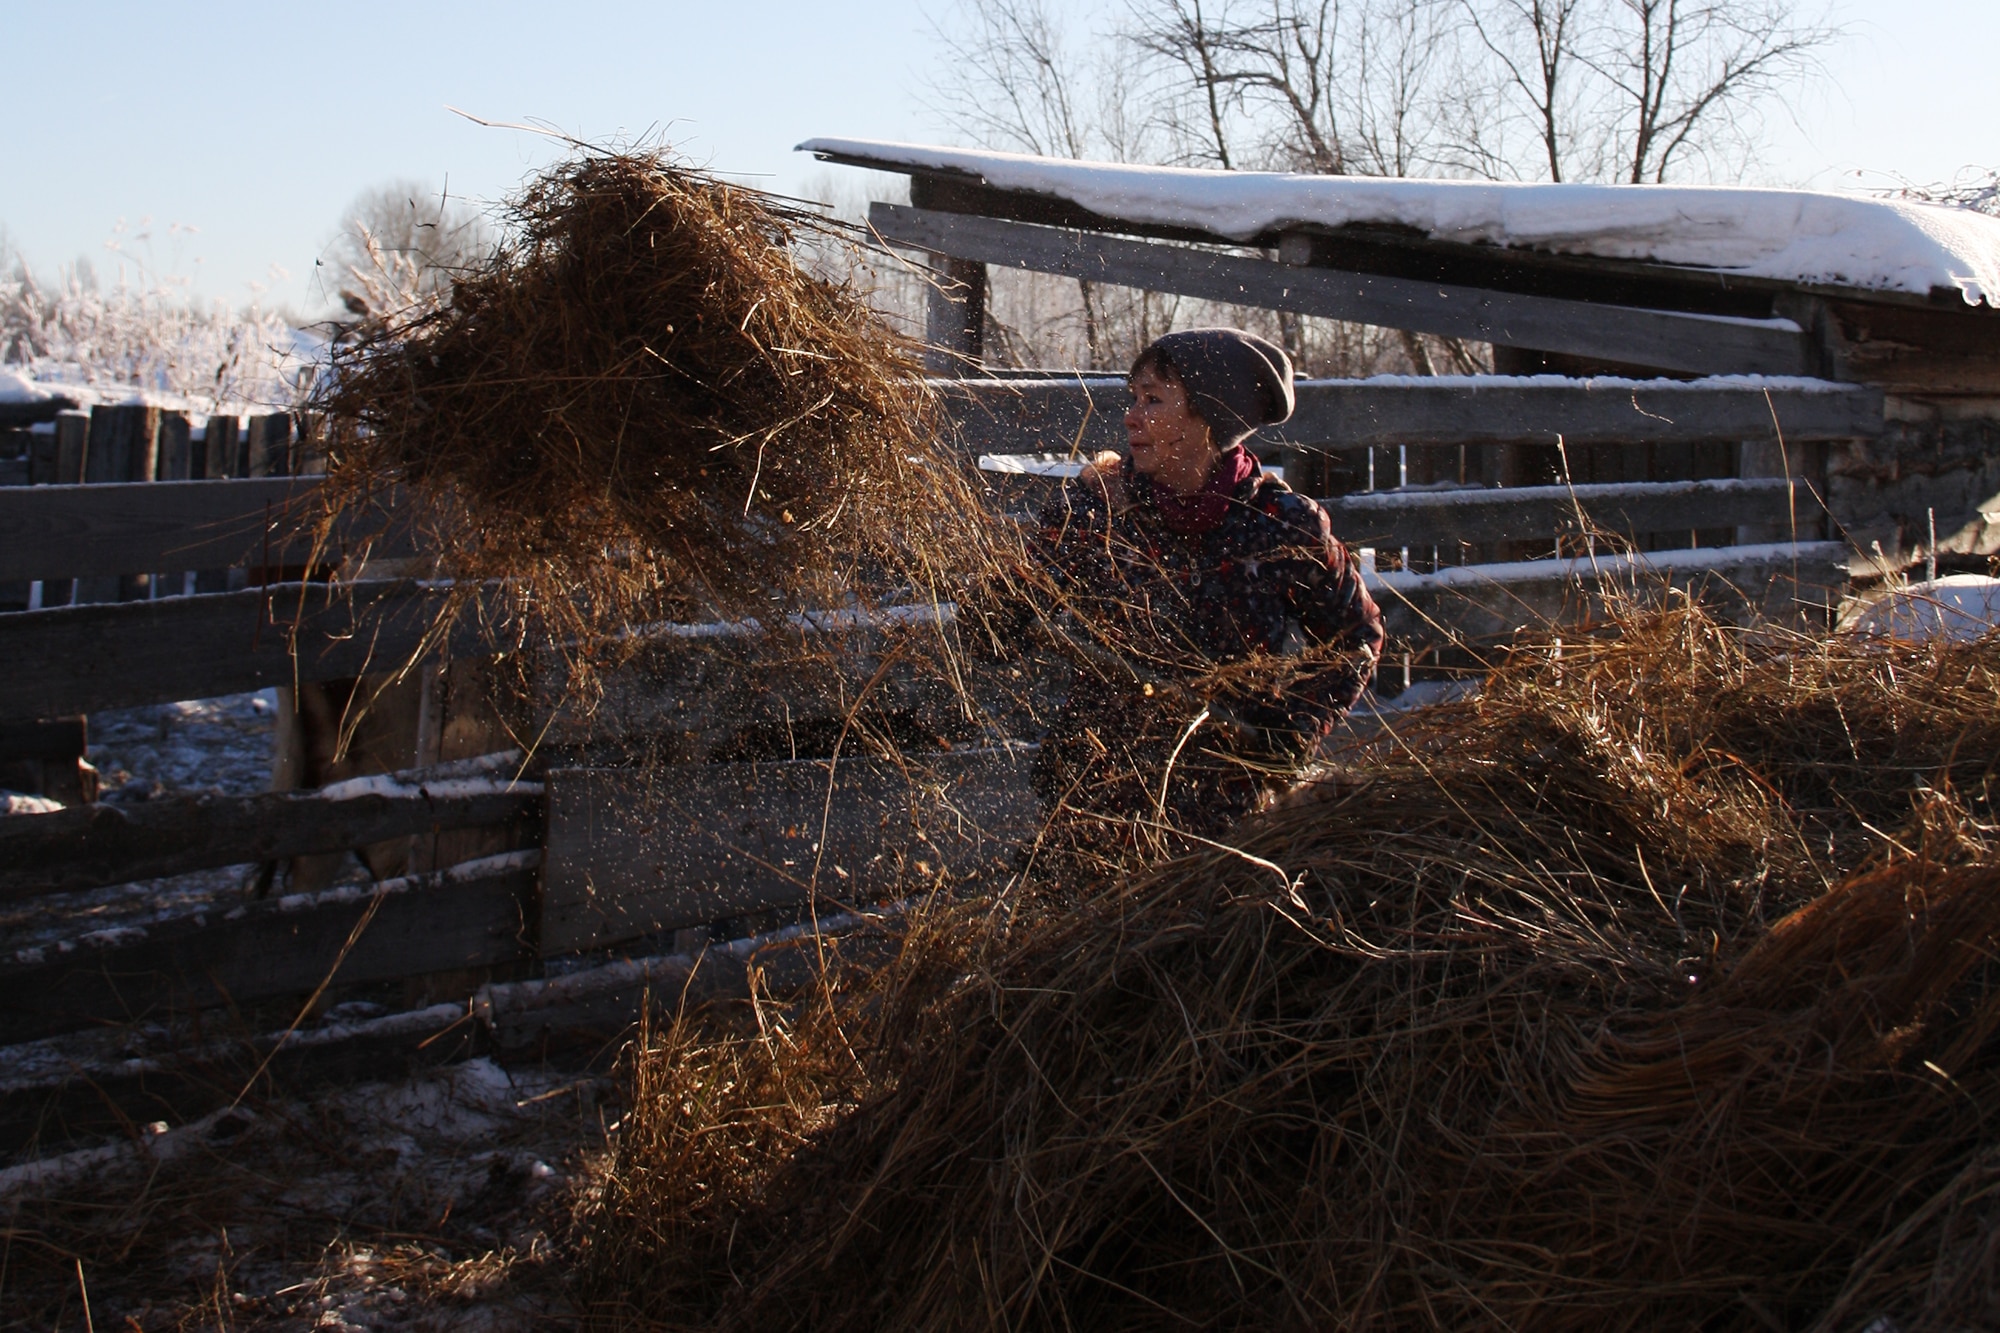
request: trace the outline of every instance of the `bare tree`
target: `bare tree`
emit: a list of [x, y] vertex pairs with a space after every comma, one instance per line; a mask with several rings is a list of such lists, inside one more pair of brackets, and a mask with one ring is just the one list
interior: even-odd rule
[[[1689, 159], [1708, 155], [1712, 165], [1751, 146], [1756, 114], [1784, 89], [1817, 71], [1819, 54], [1842, 32], [1790, 0], [1269, 0], [1206, 11], [1194, 0], [1131, 0], [1132, 43], [1209, 109], [1215, 145], [1259, 145], [1262, 165], [1332, 173], [1403, 175], [1439, 171], [1499, 178], [1664, 182]], [[1232, 164], [1243, 165], [1241, 147], [1231, 149]]]
[[1224, 170], [1234, 169], [1223, 103], [1234, 98], [1221, 71], [1219, 35], [1227, 26], [1224, 18], [1217, 27], [1204, 12], [1201, 0], [1164, 0], [1154, 14], [1135, 8], [1132, 15], [1138, 20], [1130, 38], [1142, 52], [1182, 69], [1186, 84], [1197, 90], [1205, 119], [1205, 156]]
[[1922, 186], [1907, 185], [1895, 192], [1897, 197], [1924, 202], [1944, 204], [2000, 217], [2000, 170], [1969, 166], [1962, 169], [1953, 181]]
[[[960, 11], [961, 29], [938, 28], [936, 34], [947, 55], [947, 75], [933, 82], [929, 99], [933, 110], [950, 124], [990, 147], [1016, 149], [1044, 156], [1083, 158], [1090, 156], [1094, 137], [1077, 104], [1096, 73], [1070, 49], [1064, 29], [1044, 0], [965, 0]], [[1093, 365], [1101, 359], [1103, 342], [1098, 296], [1091, 282], [1078, 279], [1086, 346]]]
[[[1819, 17], [1804, 17], [1793, 0], [1457, 0], [1464, 23], [1493, 76], [1485, 105], [1461, 116], [1450, 159], [1478, 174], [1661, 183], [1690, 157], [1707, 157], [1711, 176], [1740, 168], [1754, 146], [1754, 117], [1773, 97], [1818, 71], [1820, 53], [1843, 34]], [[1495, 147], [1510, 126], [1531, 125], [1541, 171], [1531, 169], [1525, 155]]]
[[[1526, 105], [1541, 144], [1549, 181], [1565, 179], [1564, 160], [1575, 139], [1573, 80], [1569, 68], [1573, 51], [1573, 25], [1586, 0], [1462, 0], [1465, 21], [1497, 78], [1500, 104], [1515, 99]], [[1485, 118], [1475, 115], [1465, 121], [1461, 159], [1485, 168], [1480, 174], [1494, 175], [1501, 162], [1486, 148]]]
[[1616, 92], [1615, 132], [1624, 150], [1624, 178], [1632, 183], [1664, 182], [1679, 158], [1709, 149], [1730, 136], [1759, 104], [1819, 68], [1819, 53], [1841, 35], [1841, 30], [1821, 20], [1800, 20], [1791, 0], [1615, 0], [1595, 30], [1579, 40], [1579, 57]]

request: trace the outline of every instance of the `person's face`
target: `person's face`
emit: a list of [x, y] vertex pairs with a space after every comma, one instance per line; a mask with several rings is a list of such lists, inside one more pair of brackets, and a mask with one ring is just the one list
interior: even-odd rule
[[1184, 387], [1147, 365], [1128, 381], [1133, 401], [1124, 418], [1134, 470], [1183, 495], [1198, 489], [1206, 482], [1217, 453], [1208, 424], [1190, 408]]

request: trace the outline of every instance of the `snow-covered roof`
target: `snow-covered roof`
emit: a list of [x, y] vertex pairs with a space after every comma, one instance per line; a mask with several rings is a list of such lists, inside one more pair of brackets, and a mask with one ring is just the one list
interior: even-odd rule
[[817, 138], [798, 149], [892, 170], [957, 172], [981, 178], [988, 186], [1060, 198], [1107, 218], [1134, 224], [1191, 228], [1240, 242], [1297, 227], [1335, 228], [1355, 224], [1408, 227], [1436, 240], [1692, 267], [1788, 283], [1929, 296], [1936, 289], [1957, 290], [1968, 304], [2000, 307], [2000, 219], [1949, 206], [1823, 192], [1735, 187], [1516, 183], [1395, 179], [1141, 166], [867, 140]]

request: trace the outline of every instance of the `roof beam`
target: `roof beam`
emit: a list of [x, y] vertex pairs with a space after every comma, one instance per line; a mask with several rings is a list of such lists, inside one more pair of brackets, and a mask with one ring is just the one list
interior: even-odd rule
[[1813, 351], [1805, 335], [1791, 321], [1734, 319], [1595, 304], [1313, 267], [1147, 241], [879, 203], [871, 206], [870, 223], [886, 242], [945, 256], [1225, 302], [1699, 374], [1805, 375], [1813, 369]]

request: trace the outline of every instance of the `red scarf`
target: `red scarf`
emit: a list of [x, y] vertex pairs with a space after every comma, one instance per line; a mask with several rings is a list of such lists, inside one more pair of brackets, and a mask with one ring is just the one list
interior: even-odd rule
[[1156, 483], [1151, 486], [1152, 499], [1168, 530], [1179, 535], [1196, 535], [1213, 530], [1225, 517], [1235, 489], [1259, 470], [1255, 457], [1245, 448], [1235, 446], [1223, 452], [1202, 489], [1187, 495], [1179, 495]]

